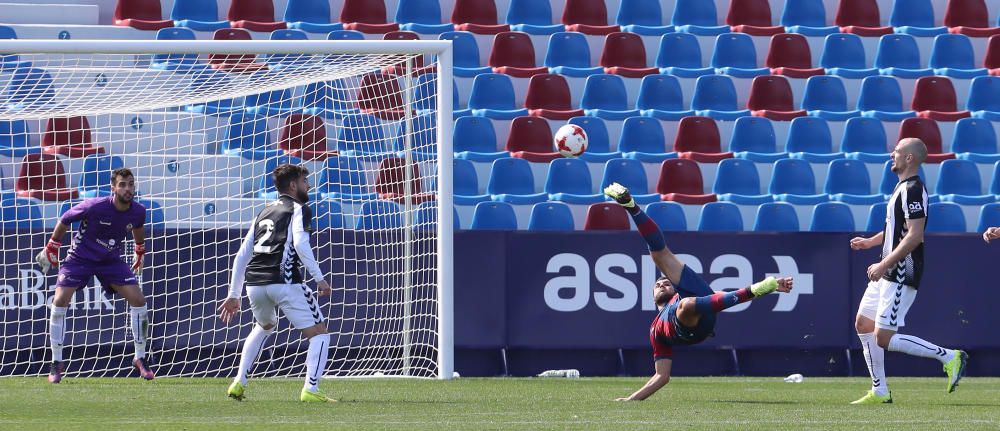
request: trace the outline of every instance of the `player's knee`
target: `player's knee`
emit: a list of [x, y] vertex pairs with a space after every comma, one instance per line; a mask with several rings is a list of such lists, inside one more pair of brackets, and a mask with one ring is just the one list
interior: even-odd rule
[[305, 328], [307, 329], [302, 330], [303, 337], [307, 339], [319, 335], [327, 334], [328, 330], [325, 324], [318, 324], [311, 327]]
[[144, 297], [143, 296], [139, 296], [139, 297], [128, 301], [129, 305], [133, 307], [145, 307], [146, 305], [146, 301]]
[[875, 329], [873, 321], [863, 316], [859, 315], [856, 318], [855, 327], [857, 334], [866, 334], [874, 332]]
[[275, 328], [275, 324], [273, 323], [267, 323], [257, 322], [257, 325], [261, 328], [266, 331], [269, 331]]
[[880, 331], [882, 330], [876, 332], [876, 343], [884, 349], [888, 349], [891, 339], [895, 334], [894, 332], [886, 331]]

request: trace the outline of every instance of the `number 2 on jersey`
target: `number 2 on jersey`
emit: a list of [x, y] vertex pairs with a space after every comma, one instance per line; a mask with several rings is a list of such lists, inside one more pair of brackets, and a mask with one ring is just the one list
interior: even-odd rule
[[270, 253], [272, 250], [272, 246], [262, 245], [269, 240], [273, 233], [274, 229], [274, 222], [271, 220], [265, 219], [258, 222], [258, 230], [264, 230], [263, 234], [258, 239], [254, 245], [253, 251], [256, 253]]

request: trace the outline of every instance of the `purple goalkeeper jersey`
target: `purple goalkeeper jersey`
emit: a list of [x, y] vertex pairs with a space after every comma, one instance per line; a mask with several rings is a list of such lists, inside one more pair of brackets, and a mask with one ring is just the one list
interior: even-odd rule
[[87, 199], [75, 205], [62, 216], [61, 223], [68, 226], [73, 222], [80, 221], [80, 227], [72, 237], [72, 241], [68, 254], [68, 259], [81, 260], [95, 262], [103, 262], [113, 259], [121, 259], [126, 233], [135, 228], [144, 227], [146, 207], [136, 201], [132, 202], [129, 209], [125, 211], [119, 211], [114, 205], [114, 196]]

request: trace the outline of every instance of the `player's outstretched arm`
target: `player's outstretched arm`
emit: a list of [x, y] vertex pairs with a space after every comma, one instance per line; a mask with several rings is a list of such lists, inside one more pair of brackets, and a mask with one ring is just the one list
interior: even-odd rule
[[44, 249], [37, 254], [35, 259], [43, 273], [47, 273], [52, 268], [58, 268], [59, 262], [59, 249], [62, 245], [60, 241], [68, 230], [68, 225], [58, 222], [54, 229], [52, 236], [47, 243]]
[[655, 373], [647, 382], [644, 386], [632, 394], [628, 397], [619, 398], [615, 401], [639, 401], [644, 400], [655, 393], [669, 382], [672, 362], [670, 359], [660, 359], [655, 361], [654, 365]]

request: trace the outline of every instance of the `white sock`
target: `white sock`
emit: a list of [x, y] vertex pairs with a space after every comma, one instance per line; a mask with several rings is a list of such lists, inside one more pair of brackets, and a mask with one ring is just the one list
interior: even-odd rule
[[53, 359], [53, 361], [63, 361], [63, 347], [65, 332], [65, 320], [68, 307], [59, 307], [52, 305], [50, 309], [50, 319], [49, 328], [50, 342]]
[[146, 348], [148, 324], [147, 311], [146, 305], [139, 307], [130, 307], [130, 329], [132, 333], [135, 349], [134, 358], [145, 358], [146, 354]]
[[872, 381], [872, 390], [876, 395], [883, 396], [889, 393], [888, 383], [885, 377], [884, 358], [884, 354], [885, 350], [877, 344], [875, 334], [873, 333], [865, 333], [863, 334], [858, 334], [863, 350], [864, 355]]
[[240, 364], [236, 380], [245, 385], [247, 384], [248, 374], [260, 353], [263, 345], [269, 336], [273, 333], [273, 329], [265, 329], [258, 325], [254, 325], [253, 329], [245, 341], [241, 356]]
[[309, 339], [309, 346], [307, 356], [307, 374], [304, 388], [312, 392], [318, 391], [318, 383], [325, 370], [326, 363], [328, 358], [329, 342], [329, 334], [320, 334]]
[[940, 347], [918, 337], [910, 335], [896, 334], [890, 340], [888, 348], [891, 351], [900, 352], [915, 356], [937, 359], [943, 363], [946, 363], [955, 357], [955, 351], [953, 350]]

